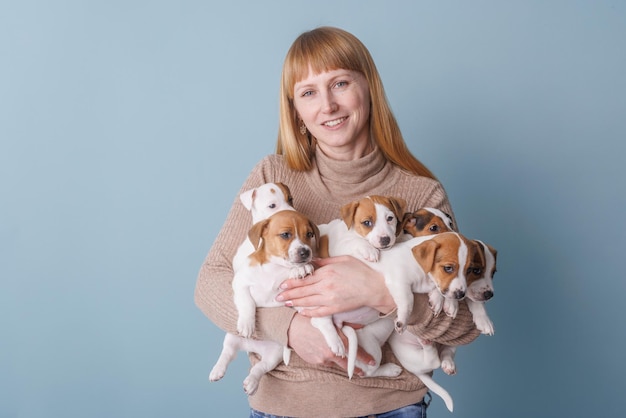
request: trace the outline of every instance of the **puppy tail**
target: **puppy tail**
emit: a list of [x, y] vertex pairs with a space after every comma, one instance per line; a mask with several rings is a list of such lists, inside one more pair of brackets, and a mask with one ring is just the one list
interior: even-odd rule
[[351, 380], [354, 372], [356, 360], [358, 345], [358, 340], [356, 332], [352, 327], [346, 325], [342, 327], [342, 331], [346, 336], [348, 340], [348, 346], [347, 369], [348, 375]]
[[288, 366], [289, 364], [290, 359], [291, 355], [291, 349], [287, 347], [284, 347], [283, 350], [283, 360], [284, 364]]
[[451, 397], [447, 391], [433, 380], [431, 376], [427, 374], [420, 374], [416, 376], [433, 392], [442, 398], [447, 408], [451, 412], [453, 412], [453, 401]]

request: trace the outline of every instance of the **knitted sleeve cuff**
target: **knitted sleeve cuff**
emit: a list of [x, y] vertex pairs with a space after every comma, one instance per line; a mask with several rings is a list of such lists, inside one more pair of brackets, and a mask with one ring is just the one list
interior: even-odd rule
[[409, 319], [409, 330], [420, 337], [426, 339], [447, 345], [459, 345], [468, 344], [480, 335], [474, 324], [472, 315], [464, 301], [459, 301], [459, 309], [455, 318], [449, 317], [443, 312], [435, 317], [429, 305], [428, 295], [424, 294], [415, 294], [414, 308]]
[[285, 346], [288, 344], [288, 330], [292, 320], [296, 312], [295, 309], [284, 307], [280, 307], [276, 308], [257, 308], [256, 327], [256, 338], [275, 341]]

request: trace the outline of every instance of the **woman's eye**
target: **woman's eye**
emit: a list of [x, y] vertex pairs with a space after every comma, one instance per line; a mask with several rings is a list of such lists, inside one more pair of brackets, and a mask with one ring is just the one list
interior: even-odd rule
[[313, 92], [309, 90], [310, 91], [307, 91], [303, 92], [301, 96], [303, 97], [307, 97], [312, 95], [313, 93]]
[[348, 83], [345, 81], [340, 81], [335, 84], [335, 87], [345, 87]]

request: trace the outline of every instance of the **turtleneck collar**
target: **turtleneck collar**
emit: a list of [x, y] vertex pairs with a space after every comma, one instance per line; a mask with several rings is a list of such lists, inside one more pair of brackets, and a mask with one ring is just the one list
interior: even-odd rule
[[[371, 194], [386, 180], [392, 166], [386, 159], [377, 146], [368, 154], [355, 160], [345, 161], [331, 159], [327, 156], [317, 146], [315, 156], [314, 167], [311, 173], [316, 180], [320, 181], [332, 200], [338, 201], [354, 199]], [[318, 177], [313, 174], [317, 173]]]

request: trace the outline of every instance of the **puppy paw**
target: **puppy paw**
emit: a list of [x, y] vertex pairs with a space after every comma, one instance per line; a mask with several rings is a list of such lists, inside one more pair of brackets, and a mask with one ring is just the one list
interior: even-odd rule
[[242, 337], [246, 338], [250, 338], [253, 334], [255, 329], [255, 322], [254, 318], [250, 319], [245, 319], [239, 318], [237, 324], [237, 328], [238, 334]]
[[494, 329], [493, 323], [486, 317], [474, 317], [474, 321], [477, 328], [483, 334], [491, 336], [494, 335], [495, 330]]
[[396, 320], [394, 325], [395, 331], [401, 334], [405, 331], [407, 326], [404, 322], [397, 320]]
[[210, 373], [209, 378], [210, 381], [213, 382], [218, 381], [224, 377], [226, 370], [222, 367], [221, 367], [217, 365], [215, 366], [214, 366]]
[[380, 366], [376, 372], [371, 374], [380, 377], [397, 377], [403, 372], [403, 368], [393, 363], [387, 363]]
[[328, 341], [327, 342], [329, 347], [333, 353], [337, 356], [342, 358], [346, 356], [346, 351], [345, 347], [341, 338], [337, 337], [338, 338]]
[[290, 271], [289, 278], [292, 279], [296, 278], [297, 279], [302, 279], [309, 275], [313, 273], [314, 267], [310, 264], [304, 264], [306, 265], [294, 267]]
[[364, 260], [372, 262], [377, 262], [379, 258], [379, 249], [375, 248], [368, 243], [364, 243], [363, 245], [359, 245], [355, 250], [355, 256]]
[[458, 301], [453, 299], [449, 299], [445, 298], [444, 301], [443, 305], [443, 309], [446, 315], [452, 318], [455, 318], [458, 312]]
[[451, 376], [456, 374], [456, 367], [455, 362], [448, 358], [445, 359], [441, 361], [441, 368], [446, 374], [451, 375]]
[[251, 376], [248, 376], [244, 381], [243, 383], [243, 387], [244, 391], [247, 395], [251, 396], [255, 394], [258, 388], [259, 382], [257, 379]]
[[436, 290], [434, 290], [429, 293], [429, 305], [434, 315], [435, 316], [439, 315], [443, 309], [444, 305], [444, 299], [442, 295]]

